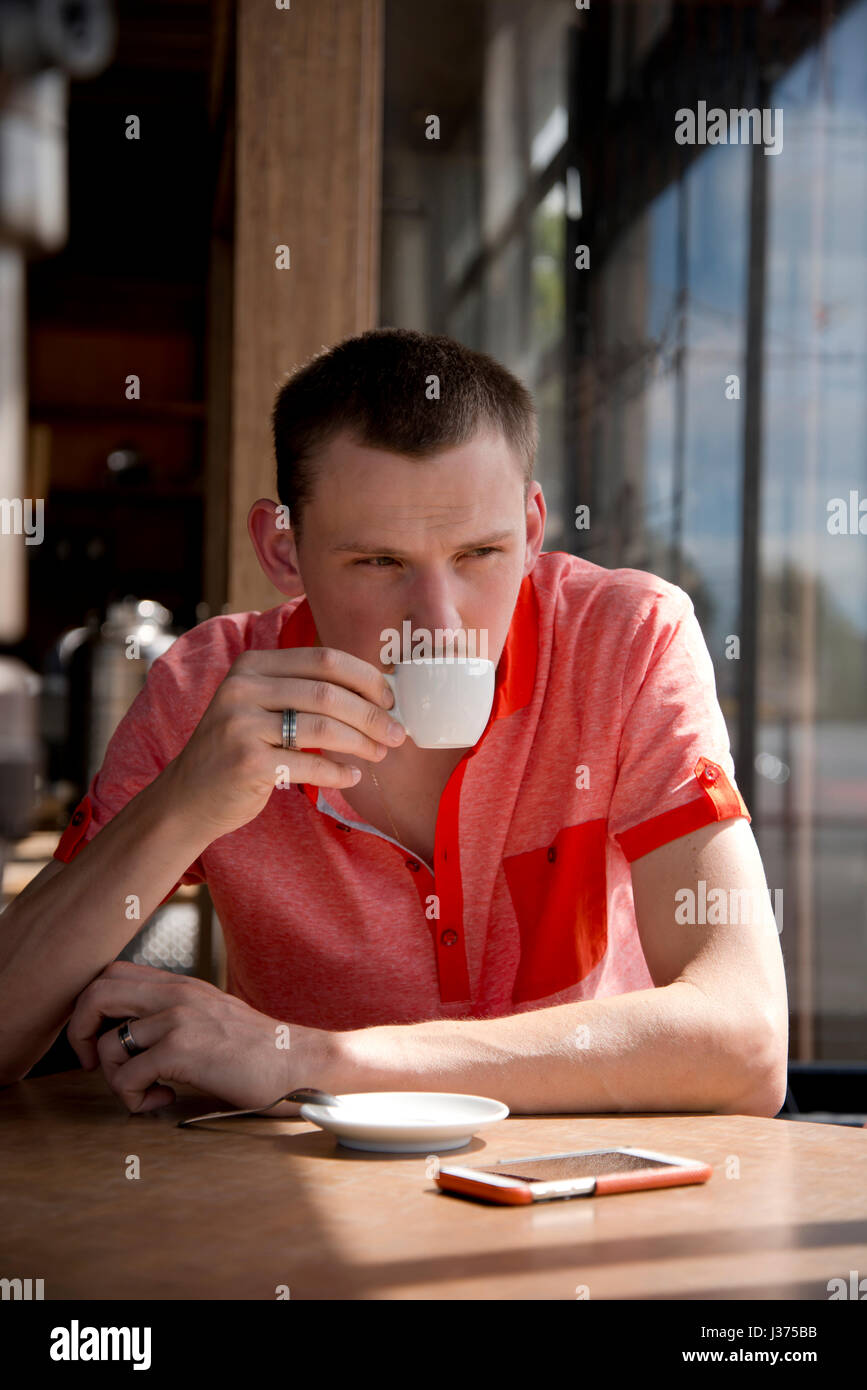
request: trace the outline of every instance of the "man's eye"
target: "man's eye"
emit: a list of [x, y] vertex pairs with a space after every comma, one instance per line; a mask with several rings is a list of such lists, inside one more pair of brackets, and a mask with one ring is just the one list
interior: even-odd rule
[[[375, 562], [383, 560], [394, 563], [393, 557], [385, 556], [375, 556], [356, 561], [355, 564], [366, 565], [370, 565], [373, 567], [382, 567]], [[502, 548], [489, 546], [479, 548], [466, 554], [471, 557], [482, 556], [499, 551]]]

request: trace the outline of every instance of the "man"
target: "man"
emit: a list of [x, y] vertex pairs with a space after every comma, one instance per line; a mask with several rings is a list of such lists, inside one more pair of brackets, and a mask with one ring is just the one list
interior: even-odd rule
[[[241, 1108], [265, 1105], [299, 1085], [331, 1090], [434, 1089], [495, 1095], [515, 1112], [722, 1111], [774, 1116], [785, 1099], [788, 1009], [781, 955], [760, 858], [740, 796], [709, 657], [687, 594], [648, 572], [605, 569], [561, 552], [542, 553], [546, 503], [532, 473], [537, 424], [530, 394], [500, 364], [440, 336], [378, 329], [317, 356], [281, 388], [273, 418], [280, 504], [259, 498], [247, 520], [261, 568], [289, 601], [267, 611], [213, 617], [179, 638], [153, 666], [47, 869], [5, 913], [0, 954], [0, 1080], [22, 1077], [69, 1018], [68, 1038], [86, 1067], [98, 1064], [132, 1112], [171, 1102], [171, 1080], [188, 1082]], [[381, 654], [388, 631], [459, 632], [483, 640], [497, 668], [494, 705], [484, 735], [471, 750], [420, 750], [391, 722]], [[183, 882], [207, 881], [227, 941], [228, 993], [204, 982], [113, 960], [143, 920]], [[131, 1029], [102, 1032], [105, 1020], [126, 1018]], [[684, 914], [690, 896], [717, 909]]]

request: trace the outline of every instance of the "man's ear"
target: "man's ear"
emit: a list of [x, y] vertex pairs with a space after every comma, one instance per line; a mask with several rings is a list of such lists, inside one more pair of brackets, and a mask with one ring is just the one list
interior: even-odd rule
[[543, 545], [547, 511], [542, 488], [535, 479], [531, 484], [528, 493], [526, 512], [526, 523], [527, 535], [524, 574], [529, 573], [533, 568]]
[[247, 529], [262, 570], [278, 591], [289, 598], [300, 597], [306, 592], [298, 564], [297, 548], [293, 531], [289, 522], [289, 508], [268, 498], [259, 498], [251, 506], [247, 519]]

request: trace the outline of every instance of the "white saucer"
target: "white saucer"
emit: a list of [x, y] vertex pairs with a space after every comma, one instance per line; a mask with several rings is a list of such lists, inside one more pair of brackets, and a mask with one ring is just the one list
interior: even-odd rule
[[374, 1093], [351, 1093], [340, 1097], [341, 1104], [338, 1108], [306, 1103], [299, 1108], [301, 1117], [336, 1135], [341, 1144], [351, 1148], [377, 1152], [418, 1153], [459, 1149], [467, 1145], [476, 1133], [507, 1117], [510, 1109], [504, 1104], [487, 1097], [455, 1093], [390, 1091]]

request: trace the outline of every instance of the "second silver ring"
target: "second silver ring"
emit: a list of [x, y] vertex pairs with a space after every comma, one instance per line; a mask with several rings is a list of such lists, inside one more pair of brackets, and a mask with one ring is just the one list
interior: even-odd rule
[[282, 745], [284, 749], [293, 749], [297, 750], [296, 735], [297, 729], [297, 712], [293, 709], [287, 709], [282, 712]]

